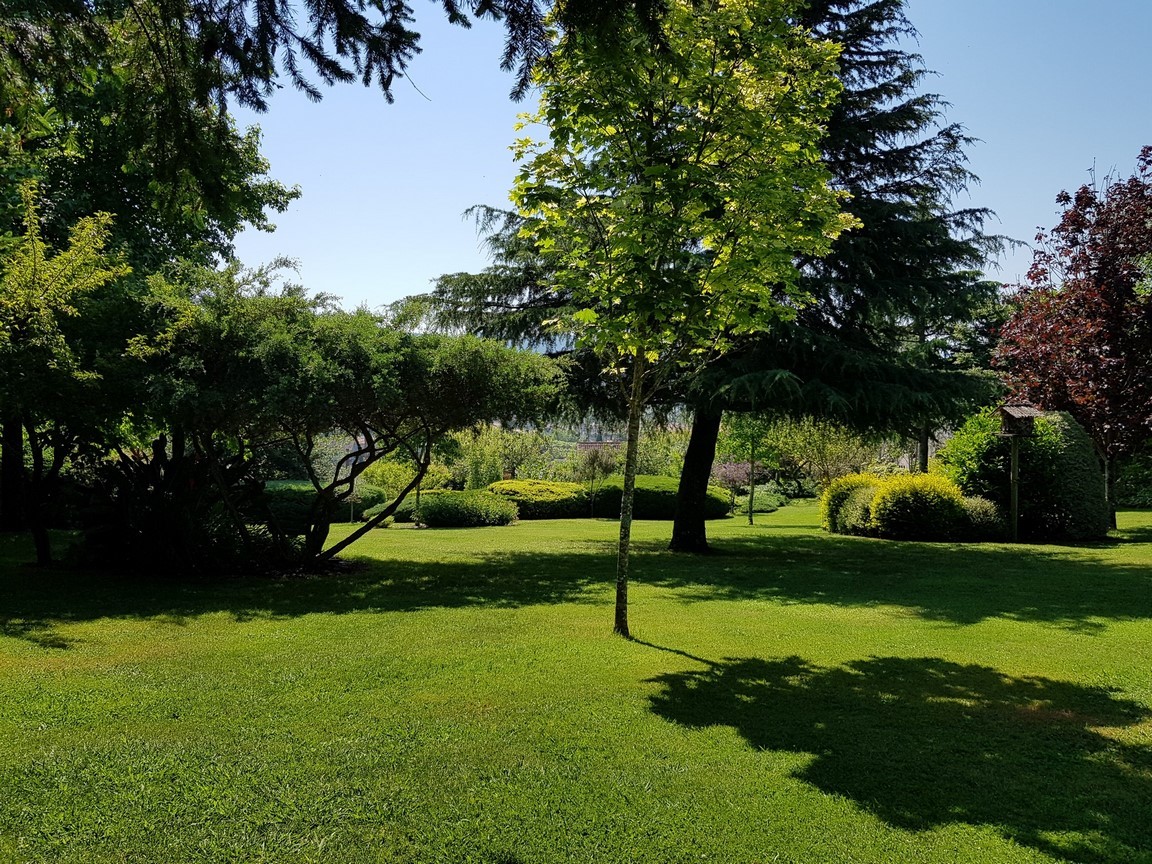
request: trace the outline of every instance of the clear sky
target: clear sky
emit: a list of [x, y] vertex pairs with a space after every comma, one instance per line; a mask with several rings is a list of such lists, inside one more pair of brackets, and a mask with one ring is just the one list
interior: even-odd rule
[[[415, 6], [424, 52], [411, 63], [409, 79], [395, 84], [395, 105], [356, 84], [331, 87], [317, 105], [288, 88], [277, 93], [266, 115], [239, 114], [241, 124], [258, 123], [264, 134], [263, 148], [277, 180], [302, 187], [303, 197], [276, 220], [276, 233], [245, 232], [236, 244], [240, 259], [252, 266], [282, 254], [299, 260], [301, 282], [312, 291], [338, 295], [346, 306], [378, 306], [427, 289], [441, 273], [480, 269], [487, 263], [472, 225], [460, 216], [472, 204], [504, 205], [516, 169], [509, 150], [516, 114], [532, 107], [531, 98], [518, 105], [507, 99], [513, 76], [498, 70], [503, 33], [499, 25], [479, 21], [470, 32], [446, 24], [435, 3]], [[1051, 227], [1057, 217], [1055, 194], [1088, 181], [1091, 167], [1101, 176], [1113, 170], [1129, 176], [1141, 145], [1152, 144], [1152, 0], [908, 0], [909, 18], [921, 33], [917, 49], [935, 75], [924, 86], [952, 103], [948, 116], [982, 141], [970, 150], [970, 165], [982, 181], [959, 206], [989, 207], [999, 215], [990, 230], [1030, 242], [1039, 226]], [[1011, 282], [1022, 278], [1031, 256], [1025, 251], [1008, 255], [992, 277]]]

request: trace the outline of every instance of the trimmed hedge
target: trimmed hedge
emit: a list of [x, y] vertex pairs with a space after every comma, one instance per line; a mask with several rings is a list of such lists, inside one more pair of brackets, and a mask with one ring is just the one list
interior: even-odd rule
[[499, 526], [510, 524], [517, 520], [517, 505], [504, 496], [481, 490], [447, 491], [434, 495], [422, 495], [422, 500], [414, 515], [415, 521], [430, 528], [453, 528]]
[[839, 523], [839, 515], [848, 498], [858, 489], [865, 487], [876, 487], [883, 479], [874, 474], [856, 473], [842, 476], [831, 481], [821, 497], [821, 519], [823, 528], [833, 533], [849, 533], [842, 530]]
[[995, 503], [980, 497], [963, 497], [960, 488], [941, 475], [902, 474], [885, 477], [869, 474], [855, 474], [839, 478], [828, 487], [821, 502], [825, 528], [835, 533], [860, 536], [876, 536], [888, 539], [990, 541], [1006, 537], [1006, 524], [1000, 509]]
[[[394, 523], [412, 523], [414, 519], [414, 513], [417, 506], [417, 496], [414, 490], [406, 496], [397, 507], [392, 518]], [[368, 521], [380, 513], [393, 500], [389, 499], [363, 512], [362, 521]], [[445, 493], [452, 490], [440, 489], [421, 490], [420, 500], [422, 503], [425, 497]]]
[[878, 487], [870, 502], [871, 524], [878, 536], [887, 539], [912, 540], [942, 540], [961, 539], [967, 520], [962, 494], [958, 486], [945, 477], [929, 474], [907, 474], [886, 478]]
[[[636, 480], [633, 519], [673, 521], [675, 515], [679, 482], [677, 478], [654, 475], [637, 475]], [[607, 478], [596, 496], [595, 507], [596, 514], [613, 518], [619, 517], [623, 488], [623, 477], [618, 475]], [[721, 488], [709, 485], [705, 506], [705, 519], [723, 518], [729, 516], [729, 497]]]
[[840, 506], [837, 517], [838, 533], [859, 536], [872, 536], [876, 533], [872, 517], [871, 503], [877, 491], [876, 485], [862, 485], [854, 487]]
[[[1038, 540], [1078, 540], [1102, 538], [1108, 534], [1110, 520], [1101, 467], [1087, 434], [1068, 414], [1048, 413], [1036, 419], [1034, 436], [1020, 441], [1020, 506], [1019, 533], [1022, 538]], [[1010, 495], [1010, 442], [999, 435], [1000, 423], [996, 413], [989, 411], [970, 417], [937, 454], [938, 463], [943, 473], [959, 485], [965, 495], [984, 497], [997, 504], [1003, 512], [1008, 512]]]
[[515, 502], [519, 510], [519, 518], [525, 520], [571, 518], [581, 518], [589, 515], [588, 495], [584, 486], [577, 483], [536, 480], [506, 480], [492, 483], [487, 490]]
[[[520, 519], [579, 518], [588, 517], [592, 512], [586, 489], [583, 484], [534, 480], [512, 480], [492, 483], [487, 490], [516, 502], [520, 509]], [[657, 475], [637, 475], [633, 516], [637, 519], [672, 521], [675, 515], [679, 479]], [[594, 513], [599, 517], [618, 518], [621, 505], [623, 478], [618, 475], [606, 479], [596, 493]], [[729, 505], [728, 495], [718, 487], [710, 486], [705, 507], [705, 515], [709, 520], [728, 516]]]

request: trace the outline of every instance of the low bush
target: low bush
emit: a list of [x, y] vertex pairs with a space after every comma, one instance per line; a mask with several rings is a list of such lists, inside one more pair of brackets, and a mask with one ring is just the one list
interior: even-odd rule
[[514, 502], [503, 496], [479, 489], [460, 492], [448, 491], [433, 495], [422, 495], [420, 504], [415, 511], [413, 520], [430, 528], [480, 527], [507, 525], [517, 520], [517, 507]]
[[748, 511], [748, 502], [750, 498], [753, 502], [753, 513], [769, 513], [774, 512], [788, 503], [788, 497], [779, 491], [775, 484], [757, 484], [754, 496], [742, 496], [737, 499], [737, 512], [746, 515]]
[[[414, 521], [413, 514], [418, 505], [416, 492], [411, 492], [403, 499], [397, 507], [392, 516], [393, 523], [410, 523]], [[378, 515], [390, 504], [392, 499], [389, 499], [363, 512], [362, 521], [367, 521]], [[421, 503], [426, 497], [444, 493], [451, 490], [439, 489], [431, 489], [421, 491], [419, 498]]]
[[931, 474], [907, 474], [886, 478], [878, 487], [871, 501], [871, 522], [876, 534], [882, 538], [908, 540], [941, 540], [960, 539], [964, 534], [967, 520], [961, 491], [957, 485], [943, 476]]
[[1003, 513], [995, 503], [986, 498], [975, 496], [963, 497], [962, 502], [966, 517], [966, 530], [964, 539], [976, 542], [1003, 540], [1008, 537], [1008, 525]]
[[506, 480], [492, 483], [487, 490], [517, 503], [519, 518], [525, 520], [571, 518], [585, 517], [589, 515], [588, 495], [583, 485], [576, 483], [535, 480]]
[[849, 497], [855, 490], [866, 487], [875, 487], [882, 482], [882, 478], [872, 474], [855, 473], [842, 476], [831, 481], [821, 497], [821, 512], [822, 526], [825, 530], [835, 533], [847, 533], [841, 530], [839, 523], [839, 515], [841, 510]]
[[[644, 520], [672, 520], [675, 516], [679, 481], [675, 478], [652, 475], [637, 475], [636, 481], [633, 518]], [[603, 487], [597, 492], [595, 502], [595, 515], [613, 518], [619, 518], [624, 479], [620, 476], [612, 476], [605, 481]], [[705, 506], [705, 519], [723, 518], [729, 515], [729, 497], [721, 488], [709, 485]]]
[[874, 485], [861, 485], [853, 488], [841, 505], [837, 517], [837, 533], [859, 536], [871, 536], [875, 534], [875, 527], [873, 522], [871, 505], [878, 488]]

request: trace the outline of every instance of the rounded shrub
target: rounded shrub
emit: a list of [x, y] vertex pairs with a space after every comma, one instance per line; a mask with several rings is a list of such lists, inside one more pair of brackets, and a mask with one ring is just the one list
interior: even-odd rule
[[750, 497], [753, 502], [754, 513], [773, 513], [788, 503], [788, 497], [780, 492], [774, 484], [756, 484], [754, 496], [744, 495], [737, 499], [736, 512], [743, 515], [747, 515]]
[[526, 520], [543, 519], [576, 518], [589, 516], [588, 495], [583, 485], [577, 483], [537, 480], [506, 480], [493, 483], [488, 487], [488, 491], [506, 498], [517, 505], [520, 519]]
[[871, 523], [877, 535], [883, 538], [909, 540], [939, 540], [958, 539], [965, 533], [966, 517], [961, 490], [957, 485], [943, 476], [931, 474], [909, 474], [887, 477], [878, 487], [871, 501]]
[[831, 481], [821, 497], [821, 513], [822, 525], [825, 530], [835, 533], [848, 533], [841, 530], [839, 523], [839, 514], [850, 495], [856, 490], [865, 487], [875, 488], [883, 479], [873, 474], [855, 473], [842, 476]]
[[[1110, 522], [1101, 467], [1087, 433], [1066, 413], [1047, 413], [1035, 421], [1035, 435], [1020, 440], [1019, 533], [1022, 538], [1037, 540], [1083, 540], [1106, 536]], [[1006, 514], [1010, 506], [1010, 442], [1000, 435], [1000, 420], [994, 412], [989, 411], [970, 417], [937, 454], [937, 463], [943, 474], [959, 485], [965, 495], [983, 497], [993, 502]]]
[[[633, 519], [673, 521], [675, 515], [679, 482], [677, 478], [654, 475], [636, 475]], [[606, 479], [602, 487], [596, 494], [595, 509], [596, 514], [615, 518], [619, 516], [623, 489], [623, 477], [613, 476]], [[729, 497], [720, 487], [709, 486], [705, 506], [705, 519], [723, 518], [729, 515]]]
[[431, 528], [482, 527], [508, 525], [517, 520], [517, 505], [506, 497], [482, 490], [471, 490], [462, 492], [448, 491], [433, 495], [423, 495], [421, 501], [414, 514], [414, 521]]
[[859, 536], [872, 536], [876, 533], [872, 517], [871, 505], [878, 488], [873, 485], [862, 485], [853, 488], [841, 505], [837, 517], [837, 533]]
[[966, 517], [966, 529], [964, 539], [977, 542], [1003, 540], [1008, 537], [1008, 527], [1003, 512], [994, 502], [979, 496], [964, 497], [962, 501]]

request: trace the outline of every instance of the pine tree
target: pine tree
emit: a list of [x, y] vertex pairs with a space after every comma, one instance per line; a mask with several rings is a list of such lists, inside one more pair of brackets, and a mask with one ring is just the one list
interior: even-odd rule
[[916, 92], [927, 74], [921, 57], [900, 47], [915, 32], [906, 15], [904, 0], [814, 0], [802, 17], [814, 33], [841, 45], [840, 76], [845, 90], [829, 121], [823, 151], [837, 186], [853, 196], [845, 206], [863, 225], [840, 236], [829, 255], [803, 261], [804, 285], [812, 300], [792, 320], [732, 351], [696, 382], [696, 419], [681, 481], [681, 501], [670, 547], [676, 551], [707, 551], [702, 502], [722, 409], [768, 411], [784, 415], [822, 415], [856, 426], [920, 433], [987, 394], [987, 380], [955, 367], [961, 348], [954, 329], [996, 301], [997, 285], [982, 280], [978, 268], [999, 240], [983, 233], [986, 209], [952, 209], [953, 198], [977, 180], [967, 167], [965, 151], [974, 141], [960, 125], [943, 123], [946, 104], [939, 95]]

